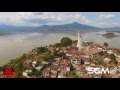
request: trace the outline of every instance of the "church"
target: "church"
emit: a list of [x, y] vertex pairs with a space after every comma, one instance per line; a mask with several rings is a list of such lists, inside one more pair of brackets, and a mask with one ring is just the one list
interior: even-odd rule
[[79, 51], [83, 49], [83, 41], [82, 37], [78, 31], [78, 38], [77, 47]]

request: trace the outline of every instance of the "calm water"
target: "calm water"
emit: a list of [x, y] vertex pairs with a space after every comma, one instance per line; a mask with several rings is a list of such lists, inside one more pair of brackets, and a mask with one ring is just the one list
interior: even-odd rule
[[[36, 47], [41, 46], [47, 45], [50, 44], [57, 42], [59, 42], [62, 37], [69, 37], [75, 40], [76, 38], [77, 40], [77, 32], [73, 32], [73, 31], [71, 32], [45, 32], [47, 33], [43, 32], [34, 32], [30, 33], [26, 32], [10, 34], [8, 35], [0, 36], [0, 65], [2, 65], [6, 63], [11, 59], [13, 59], [20, 56], [24, 53], [29, 52], [27, 51], [31, 50]], [[103, 34], [106, 32], [90, 32], [88, 33], [81, 33], [83, 37], [83, 40], [86, 41], [93, 41], [97, 43], [101, 43], [108, 42], [108, 43], [110, 47], [120, 48], [120, 37], [116, 37], [112, 39], [107, 39], [100, 35], [95, 35], [98, 34]], [[120, 35], [120, 34], [116, 33], [119, 35]]]

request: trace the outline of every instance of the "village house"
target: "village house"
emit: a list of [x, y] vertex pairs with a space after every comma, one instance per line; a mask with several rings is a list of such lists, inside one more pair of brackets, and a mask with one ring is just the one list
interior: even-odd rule
[[120, 58], [116, 58], [116, 60], [118, 64], [119, 66], [120, 64]]
[[57, 74], [57, 71], [53, 70], [51, 70], [50, 75], [51, 78], [56, 78]]
[[91, 50], [83, 51], [81, 56], [87, 58], [93, 58], [94, 56], [95, 55], [101, 52], [102, 52], [102, 50], [94, 49], [89, 49]]
[[66, 78], [66, 71], [61, 71], [58, 73], [58, 77], [56, 78]]
[[81, 60], [81, 64], [85, 64], [87, 66], [91, 64], [91, 59], [89, 58], [82, 57]]
[[54, 60], [57, 61], [61, 60], [63, 58], [59, 57], [55, 57]]
[[43, 77], [48, 77], [46, 78], [50, 77], [50, 73], [51, 69], [50, 68], [46, 68], [42, 71], [43, 73]]
[[32, 70], [28, 69], [30, 70], [27, 70], [23, 71], [22, 75], [25, 77], [30, 78], [29, 74], [33, 73], [32, 72]]
[[67, 57], [69, 57], [73, 59], [73, 58], [76, 59], [81, 57], [81, 52], [76, 50], [67, 50], [63, 52], [65, 53]]
[[33, 67], [35, 67], [37, 63], [37, 61], [33, 61], [32, 64]]
[[74, 65], [80, 65], [81, 63], [81, 59], [73, 59], [72, 61], [71, 59], [71, 64]]
[[59, 66], [58, 70], [60, 71], [64, 71], [69, 72], [70, 70], [70, 66]]
[[70, 69], [70, 62], [69, 62], [65, 60], [61, 60], [59, 64], [58, 69], [59, 75], [58, 73], [58, 78], [65, 78], [68, 71], [69, 73]]
[[56, 60], [58, 61], [53, 61], [52, 63], [53, 65], [57, 65], [58, 67], [59, 63], [60, 60]]
[[108, 50], [107, 52], [110, 56], [110, 54], [114, 54], [113, 50]]
[[43, 65], [35, 67], [36, 70], [40, 71], [43, 67]]
[[76, 70], [76, 75], [78, 75], [78, 76], [85, 73], [86, 66], [84, 65], [77, 65]]
[[46, 65], [50, 63], [46, 61], [42, 61], [41, 64], [44, 65]]
[[69, 62], [65, 60], [61, 60], [59, 64], [59, 68], [57, 68], [61, 71], [67, 71], [65, 72], [70, 71], [70, 62]]

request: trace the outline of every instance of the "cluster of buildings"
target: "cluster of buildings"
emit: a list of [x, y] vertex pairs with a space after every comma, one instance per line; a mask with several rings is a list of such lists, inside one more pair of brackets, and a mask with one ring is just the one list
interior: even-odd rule
[[[95, 56], [102, 52], [106, 52], [109, 55], [114, 54], [116, 58], [117, 65], [120, 65], [120, 54], [118, 53], [118, 49], [112, 48], [107, 48], [103, 45], [97, 44], [92, 43], [94, 42], [86, 42], [86, 47], [84, 47], [82, 42], [82, 38], [78, 32], [78, 39], [77, 46], [78, 50], [76, 50], [70, 47], [71, 46], [67, 47], [55, 47], [51, 46], [47, 47], [51, 52], [55, 52], [53, 51], [56, 50], [60, 52], [60, 53], [62, 52], [64, 53], [66, 57], [56, 57], [51, 61], [53, 62], [49, 62], [43, 61], [42, 60], [41, 65], [37, 65], [36, 67], [37, 62], [36, 60], [40, 61], [38, 60], [41, 58], [37, 57], [35, 61], [29, 60], [26, 61], [31, 65], [33, 66], [31, 67], [35, 67], [35, 69], [42, 72], [42, 76], [40, 77], [47, 78], [68, 78], [68, 74], [67, 73], [71, 72], [71, 65], [74, 69], [75, 67], [76, 72], [75, 72], [78, 77], [87, 78], [100, 78], [102, 77], [101, 73], [100, 75], [94, 74], [88, 74], [86, 70], [87, 67], [97, 67], [97, 64], [96, 66], [94, 62], [93, 64], [93, 60]], [[103, 59], [103, 62], [106, 64], [110, 64], [112, 60], [113, 59], [111, 59], [107, 57]], [[33, 70], [26, 70], [23, 72], [23, 76], [24, 76], [29, 78], [28, 74], [33, 72], [31, 71]], [[48, 65], [49, 64], [51, 65], [47, 67], [44, 67], [44, 64]], [[112, 77], [116, 77], [120, 76], [119, 74], [117, 74]], [[29, 52], [30, 55], [33, 55], [31, 54], [33, 53]]]
[[[65, 55], [65, 57], [61, 56], [54, 57], [53, 60], [47, 61], [42, 60], [41, 57], [34, 55], [38, 53], [34, 50], [35, 51], [31, 51], [27, 54], [26, 55], [27, 57], [34, 56], [34, 59], [29, 59], [24, 61], [23, 65], [25, 66], [23, 67], [29, 67], [31, 68], [26, 68], [22, 73], [22, 77], [31, 78], [69, 78], [68, 72], [69, 73], [70, 73], [72, 69], [71, 68], [72, 66], [75, 70], [76, 77], [77, 76], [81, 78], [102, 78], [102, 75], [100, 74], [88, 74], [86, 68], [88, 67], [92, 67], [94, 68], [98, 66], [93, 62], [95, 57], [102, 52], [102, 53], [107, 52], [105, 53], [109, 55], [113, 54], [117, 63], [116, 65], [120, 66], [120, 55], [118, 51], [118, 49], [112, 48], [108, 48], [103, 45], [97, 44], [92, 43], [94, 42], [87, 42], [85, 43], [86, 47], [83, 46], [82, 40], [82, 36], [78, 33], [77, 50], [72, 48], [72, 46], [64, 47], [59, 47], [49, 46], [47, 47], [49, 51], [54, 52], [55, 50], [60, 53], [64, 53]], [[111, 58], [107, 57], [106, 57], [102, 60], [104, 64], [111, 64], [112, 60]], [[38, 77], [34, 75], [32, 68], [33, 68], [39, 72], [41, 72], [41, 75]], [[120, 72], [118, 72], [114, 75], [112, 75], [113, 79], [115, 76], [116, 78], [120, 77]]]

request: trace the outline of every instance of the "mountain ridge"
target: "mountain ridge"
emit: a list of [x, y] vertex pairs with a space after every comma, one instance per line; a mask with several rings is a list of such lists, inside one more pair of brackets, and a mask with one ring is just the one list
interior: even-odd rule
[[32, 31], [47, 30], [80, 30], [85, 31], [90, 30], [88, 31], [92, 30], [90, 31], [106, 30], [120, 30], [120, 27], [103, 28], [97, 27], [96, 27], [83, 24], [81, 24], [77, 22], [73, 22], [73, 23], [64, 24], [60, 25], [49, 25], [35, 26], [37, 27], [31, 26], [15, 26], [3, 24], [0, 24], [0, 32], [7, 32], [14, 31], [12, 32], [17, 31]]

